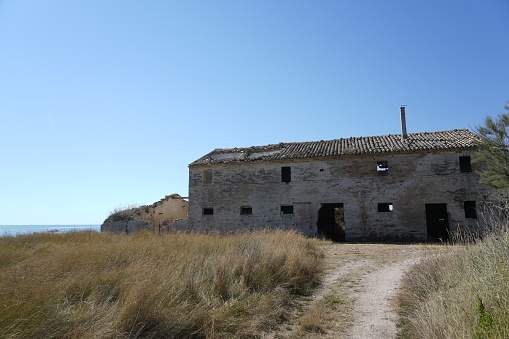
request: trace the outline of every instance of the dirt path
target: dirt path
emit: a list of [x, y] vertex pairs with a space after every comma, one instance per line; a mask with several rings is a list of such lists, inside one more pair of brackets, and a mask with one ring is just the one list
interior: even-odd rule
[[291, 322], [285, 325], [268, 337], [273, 338], [333, 338], [364, 339], [375, 338], [379, 339], [390, 338], [395, 338], [397, 333], [396, 324], [398, 318], [396, 306], [394, 299], [405, 271], [425, 256], [443, 251], [444, 247], [432, 245], [357, 244], [356, 244], [329, 244], [324, 247], [327, 266], [322, 286], [317, 289], [311, 297], [306, 298], [300, 303], [301, 307], [297, 309]]
[[401, 279], [406, 269], [415, 262], [415, 259], [408, 259], [383, 266], [374, 272], [364, 276], [361, 281], [362, 290], [353, 294], [354, 302], [354, 313], [356, 316], [352, 325], [344, 337], [349, 338], [395, 338], [396, 334], [396, 323], [398, 319], [396, 311], [392, 305], [391, 300], [395, 295], [400, 284]]

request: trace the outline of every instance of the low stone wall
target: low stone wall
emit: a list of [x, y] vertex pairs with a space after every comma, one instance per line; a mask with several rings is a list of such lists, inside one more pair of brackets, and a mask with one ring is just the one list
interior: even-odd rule
[[189, 223], [189, 219], [179, 219], [175, 221], [172, 224], [167, 226], [164, 230], [168, 232], [174, 230], [178, 231], [182, 231], [191, 230], [190, 224]]
[[109, 232], [118, 233], [132, 233], [136, 231], [143, 230], [153, 230], [155, 229], [146, 222], [142, 220], [127, 220], [125, 221], [114, 221], [106, 222], [101, 225], [101, 232], [105, 231]]

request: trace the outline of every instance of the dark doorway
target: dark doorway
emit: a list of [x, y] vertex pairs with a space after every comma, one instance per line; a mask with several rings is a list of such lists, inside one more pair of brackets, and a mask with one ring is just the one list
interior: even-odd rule
[[342, 203], [324, 203], [321, 207], [318, 212], [318, 234], [323, 236], [333, 241], [345, 241], [345, 232], [346, 230], [344, 218], [344, 209]]
[[447, 209], [447, 204], [425, 204], [426, 213], [427, 235], [427, 240], [432, 241], [447, 241], [449, 238], [449, 225]]

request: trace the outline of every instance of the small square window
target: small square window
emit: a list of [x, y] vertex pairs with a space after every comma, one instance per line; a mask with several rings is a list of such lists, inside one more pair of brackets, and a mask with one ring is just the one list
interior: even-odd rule
[[283, 214], [293, 214], [293, 206], [291, 205], [287, 205], [285, 206], [281, 206], [281, 210], [280, 213]]
[[251, 215], [252, 213], [252, 207], [248, 206], [245, 206], [241, 207], [241, 209], [240, 214], [243, 215]]
[[378, 175], [387, 175], [388, 173], [388, 165], [387, 161], [378, 161], [377, 164], [377, 171]]
[[472, 172], [471, 161], [471, 160], [470, 156], [461, 156], [459, 157], [460, 167], [460, 171], [461, 173], [465, 173]]
[[206, 207], [204, 208], [203, 209], [203, 215], [213, 215], [214, 213], [214, 211], [212, 207]]
[[464, 201], [464, 206], [465, 218], [469, 218], [476, 219], [477, 217], [476, 202], [474, 201]]
[[379, 203], [378, 206], [378, 212], [393, 212], [393, 204], [391, 203]]

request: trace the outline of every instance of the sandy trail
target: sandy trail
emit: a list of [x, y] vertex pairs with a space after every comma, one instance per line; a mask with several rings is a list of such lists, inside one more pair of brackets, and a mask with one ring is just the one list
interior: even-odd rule
[[344, 310], [338, 311], [336, 324], [332, 324], [322, 333], [312, 333], [299, 331], [299, 321], [298, 317], [278, 331], [266, 337], [271, 338], [328, 338], [367, 339], [374, 338], [378, 339], [395, 338], [397, 334], [396, 324], [398, 316], [394, 300], [404, 274], [411, 266], [427, 255], [441, 251], [443, 247], [432, 245], [361, 244], [360, 244], [332, 244], [324, 248], [327, 263], [327, 267], [322, 286], [313, 292], [312, 301], [305, 307], [309, 309], [327, 295], [337, 295], [346, 296], [351, 302], [351, 310], [346, 316]]
[[[353, 302], [353, 309], [351, 313], [351, 325], [347, 329], [346, 333], [332, 333], [331, 337], [354, 339], [358, 338], [369, 339], [374, 338], [378, 339], [395, 338], [397, 333], [396, 323], [398, 319], [397, 310], [393, 306], [392, 300], [396, 295], [403, 276], [406, 270], [421, 259], [429, 250], [429, 246], [416, 245], [370, 244], [337, 244], [330, 248], [328, 254], [342, 259], [338, 260], [331, 259], [331, 268], [328, 274], [338, 278], [340, 282], [345, 273], [350, 275], [355, 284], [350, 288], [342, 286], [343, 293], [348, 293]], [[341, 268], [344, 258], [349, 261], [347, 265], [348, 271]], [[329, 289], [334, 288], [334, 284]]]
[[401, 279], [406, 269], [410, 266], [414, 264], [416, 259], [408, 259], [403, 261], [399, 261], [382, 267], [374, 272], [365, 276], [361, 282], [363, 288], [362, 291], [355, 294], [354, 313], [356, 316], [353, 323], [348, 332], [343, 338], [361, 338], [372, 339], [395, 338], [397, 333], [396, 324], [398, 317], [396, 311], [392, 306], [391, 300], [393, 299], [400, 285]]

